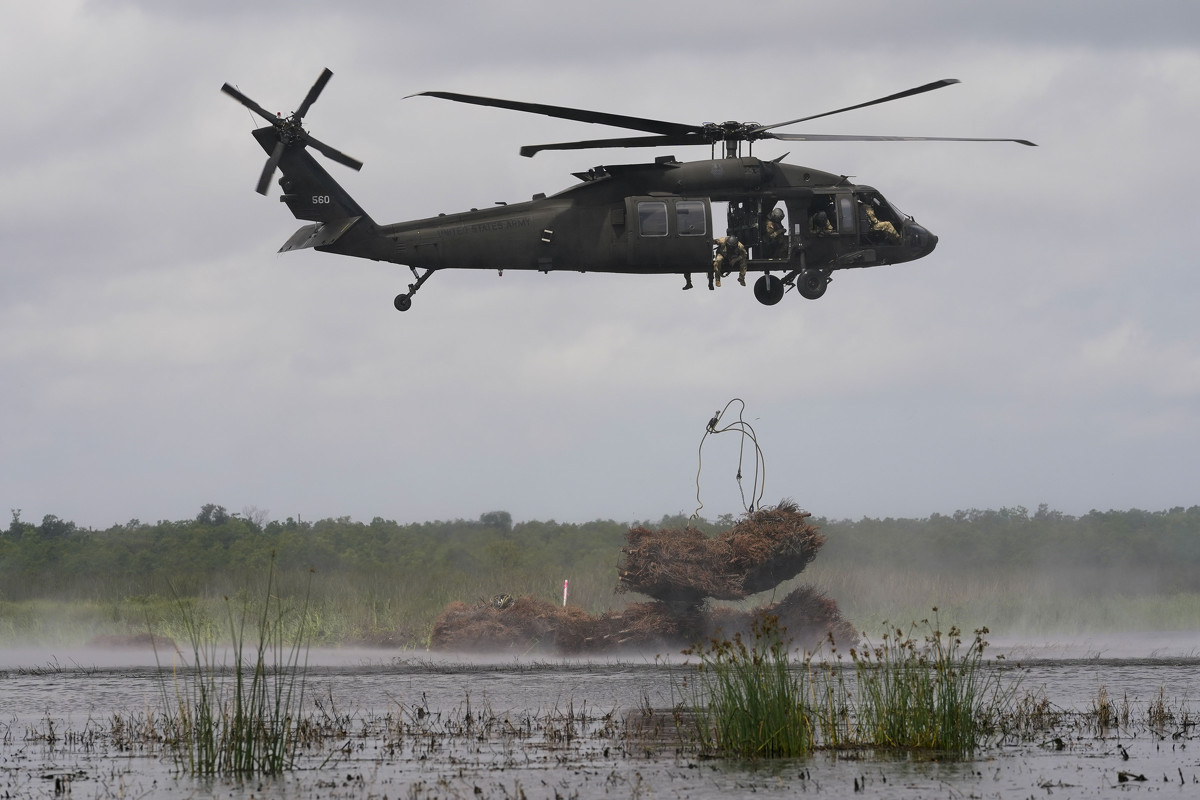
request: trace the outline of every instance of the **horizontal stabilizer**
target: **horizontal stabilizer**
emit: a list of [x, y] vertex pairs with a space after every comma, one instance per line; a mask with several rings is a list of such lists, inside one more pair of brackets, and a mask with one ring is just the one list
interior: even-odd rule
[[330, 245], [336, 241], [363, 217], [356, 216], [307, 225], [296, 231], [284, 244], [278, 252], [284, 252], [301, 249]]

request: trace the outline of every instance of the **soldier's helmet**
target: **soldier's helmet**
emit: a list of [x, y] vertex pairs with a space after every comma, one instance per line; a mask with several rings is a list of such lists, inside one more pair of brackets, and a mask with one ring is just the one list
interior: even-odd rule
[[731, 249], [737, 249], [739, 242], [738, 237], [734, 235], [730, 235], [726, 237], [726, 246]]
[[784, 214], [783, 210], [779, 208], [776, 208], [771, 211], [769, 215], [769, 219], [777, 223], [782, 221]]

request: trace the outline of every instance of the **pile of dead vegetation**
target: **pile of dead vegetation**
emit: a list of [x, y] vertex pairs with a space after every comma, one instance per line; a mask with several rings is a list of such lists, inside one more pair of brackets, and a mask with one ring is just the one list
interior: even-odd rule
[[832, 637], [840, 649], [854, 644], [857, 638], [852, 626], [841, 617], [833, 600], [808, 587], [799, 587], [779, 602], [748, 611], [731, 608], [710, 609], [702, 605], [682, 609], [662, 601], [635, 603], [620, 611], [593, 615], [576, 608], [559, 606], [544, 600], [522, 596], [503, 609], [490, 602], [472, 606], [459, 602], [451, 603], [434, 624], [431, 640], [431, 649], [452, 652], [499, 652], [552, 654], [565, 656], [662, 649], [678, 650], [708, 639], [750, 634], [753, 621], [766, 615], [776, 616], [795, 649], [813, 650]]
[[631, 591], [670, 603], [695, 604], [705, 598], [737, 600], [771, 589], [799, 574], [815, 556], [825, 539], [808, 521], [810, 514], [799, 509], [794, 502], [784, 501], [777, 506], [752, 512], [729, 530], [714, 538], [695, 528], [650, 530], [643, 527], [632, 528], [626, 535], [627, 545], [622, 549], [623, 561], [618, 568], [618, 591]]
[[509, 598], [506, 594], [474, 606], [459, 602], [451, 603], [434, 624], [430, 642], [432, 649], [463, 652], [518, 651], [575, 655], [658, 648], [683, 648], [709, 638], [749, 633], [754, 620], [765, 615], [776, 616], [796, 649], [812, 650], [830, 637], [843, 649], [858, 641], [854, 629], [841, 615], [834, 601], [809, 587], [799, 587], [777, 602], [750, 610], [710, 607], [707, 600], [740, 600], [796, 577], [814, 557], [825, 540], [793, 501], [749, 513], [731, 529], [713, 538], [694, 528], [650, 530], [639, 526], [628, 531], [618, 572], [617, 591], [641, 593], [655, 601], [635, 603], [622, 610], [597, 615], [530, 597]]

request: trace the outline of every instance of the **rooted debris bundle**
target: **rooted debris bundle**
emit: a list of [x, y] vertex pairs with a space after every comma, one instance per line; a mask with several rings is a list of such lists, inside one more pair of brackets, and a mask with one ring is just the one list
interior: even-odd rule
[[632, 591], [674, 604], [693, 605], [705, 598], [736, 600], [770, 589], [798, 575], [812, 559], [824, 541], [824, 537], [808, 523], [809, 513], [799, 510], [793, 502], [785, 501], [775, 507], [758, 510], [718, 537], [711, 539], [695, 528], [650, 530], [643, 527], [631, 529], [626, 536], [628, 544], [622, 550], [624, 561], [618, 569], [618, 591]]
[[825, 540], [807, 521], [810, 515], [788, 500], [775, 507], [757, 510], [718, 537], [708, 537], [695, 528], [650, 530], [640, 526], [627, 531], [617, 590], [646, 594], [657, 601], [633, 604], [621, 611], [595, 615], [530, 597], [510, 598], [504, 595], [476, 606], [452, 602], [434, 624], [430, 646], [437, 650], [545, 652], [572, 655], [664, 647], [686, 647], [707, 638], [749, 633], [753, 620], [767, 614], [778, 618], [795, 648], [813, 649], [829, 636], [840, 646], [851, 646], [857, 638], [853, 629], [841, 616], [835, 602], [810, 587], [799, 587], [778, 602], [749, 611], [727, 608], [709, 609], [706, 599], [737, 600], [775, 587], [802, 572]]
[[461, 651], [532, 650], [568, 655], [611, 651], [626, 646], [647, 646], [690, 640], [688, 633], [681, 632], [681, 626], [690, 630], [688, 615], [673, 615], [660, 603], [635, 604], [620, 612], [610, 612], [595, 617], [577, 608], [558, 606], [550, 602], [529, 597], [521, 597], [502, 609], [492, 602], [471, 607], [463, 603], [452, 603], [434, 624], [431, 639], [432, 649]]
[[809, 587], [799, 587], [778, 603], [749, 611], [695, 607], [681, 611], [664, 602], [634, 603], [621, 611], [592, 616], [578, 609], [561, 607], [544, 600], [522, 597], [503, 609], [487, 602], [473, 607], [461, 602], [451, 603], [435, 623], [431, 638], [431, 649], [458, 652], [483, 652], [550, 653], [566, 656], [661, 648], [681, 649], [708, 638], [749, 634], [754, 620], [765, 615], [776, 616], [794, 647], [811, 651], [831, 635], [838, 646], [851, 646], [857, 639], [852, 627], [841, 617], [834, 602]]

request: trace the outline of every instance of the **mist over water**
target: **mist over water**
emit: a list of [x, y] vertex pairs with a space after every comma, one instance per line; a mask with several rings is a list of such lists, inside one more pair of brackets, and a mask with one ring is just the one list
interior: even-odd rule
[[[610, 656], [564, 657], [541, 655], [523, 655], [512, 651], [489, 653], [441, 653], [424, 650], [359, 647], [310, 648], [306, 661], [312, 668], [409, 667], [473, 670], [535, 669], [550, 664], [585, 665], [595, 667], [688, 663], [688, 659], [677, 652], [649, 650], [642, 652], [621, 651]], [[990, 659], [1001, 657], [1010, 661], [1040, 661], [1200, 659], [1200, 629], [1193, 631], [1153, 631], [1099, 632], [1070, 635], [989, 635], [985, 656]], [[168, 645], [160, 647], [157, 653], [149, 647], [54, 646], [18, 643], [5, 646], [0, 652], [0, 671], [65, 672], [85, 673], [97, 670], [168, 668], [190, 661], [190, 652], [181, 655]]]

